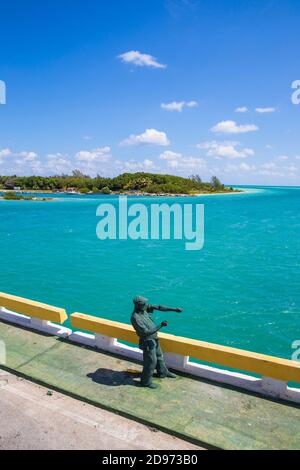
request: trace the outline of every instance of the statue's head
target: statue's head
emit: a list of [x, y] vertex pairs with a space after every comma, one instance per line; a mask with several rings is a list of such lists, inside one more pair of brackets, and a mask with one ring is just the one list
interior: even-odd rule
[[133, 300], [134, 305], [136, 310], [139, 311], [140, 311], [144, 310], [147, 304], [148, 301], [149, 300], [144, 297], [140, 296], [136, 296]]

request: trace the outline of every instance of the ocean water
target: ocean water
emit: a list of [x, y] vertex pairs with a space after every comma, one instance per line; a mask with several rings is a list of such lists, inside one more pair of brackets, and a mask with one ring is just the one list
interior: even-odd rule
[[142, 202], [148, 205], [152, 202], [172, 202], [193, 203], [202, 202], [205, 206], [205, 245], [201, 251], [186, 251], [182, 241], [100, 241], [96, 236], [96, 209], [100, 202], [117, 202], [117, 198], [109, 196], [58, 196], [54, 202], [0, 201], [0, 290], [65, 308], [70, 313], [77, 311], [129, 323], [132, 307], [132, 298], [138, 294], [148, 297], [150, 302], [182, 307], [183, 313], [156, 313], [157, 320], [169, 320], [166, 332], [282, 357], [291, 358], [293, 341], [300, 340], [300, 188], [272, 187], [248, 188], [245, 194], [172, 199], [164, 198], [131, 198], [133, 202]]

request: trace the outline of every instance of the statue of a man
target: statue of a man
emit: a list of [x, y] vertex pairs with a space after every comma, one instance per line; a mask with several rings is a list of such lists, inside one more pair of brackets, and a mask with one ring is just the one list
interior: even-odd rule
[[170, 372], [167, 367], [164, 360], [163, 353], [160, 346], [157, 333], [161, 328], [167, 326], [168, 322], [164, 321], [157, 325], [156, 326], [151, 317], [151, 313], [155, 310], [167, 312], [166, 311], [182, 312], [181, 308], [173, 308], [157, 305], [152, 305], [148, 304], [148, 299], [141, 296], [136, 296], [133, 301], [134, 305], [134, 310], [131, 317], [131, 322], [140, 340], [139, 345], [143, 352], [143, 369], [141, 379], [141, 386], [153, 389], [158, 388], [152, 381], [153, 373], [157, 368], [158, 378], [164, 378], [168, 377], [172, 378], [176, 378], [176, 375]]

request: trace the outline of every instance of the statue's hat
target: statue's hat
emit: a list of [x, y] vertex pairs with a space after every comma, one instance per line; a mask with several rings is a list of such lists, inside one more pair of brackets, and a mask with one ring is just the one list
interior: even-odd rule
[[133, 303], [135, 304], [139, 304], [143, 305], [147, 304], [148, 300], [148, 299], [142, 296], [137, 296], [133, 299]]

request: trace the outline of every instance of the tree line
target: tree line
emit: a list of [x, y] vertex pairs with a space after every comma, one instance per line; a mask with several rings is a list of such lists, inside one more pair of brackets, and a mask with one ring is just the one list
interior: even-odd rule
[[111, 192], [133, 191], [151, 193], [190, 194], [200, 192], [219, 192], [231, 190], [233, 188], [226, 188], [216, 176], [212, 177], [210, 182], [203, 182], [199, 175], [194, 175], [188, 178], [171, 175], [146, 173], [141, 172], [135, 173], [124, 173], [118, 176], [111, 178], [103, 177], [99, 175], [92, 177], [85, 175], [78, 170], [74, 170], [72, 175], [61, 175], [45, 177], [43, 176], [0, 176], [0, 189], [13, 190], [19, 187], [21, 190], [50, 191], [65, 191], [72, 188], [82, 193], [101, 193], [108, 194]]

